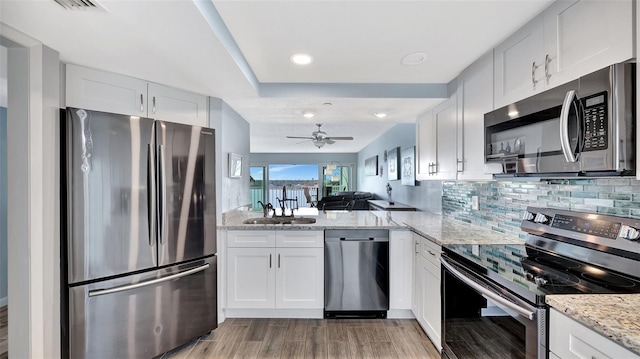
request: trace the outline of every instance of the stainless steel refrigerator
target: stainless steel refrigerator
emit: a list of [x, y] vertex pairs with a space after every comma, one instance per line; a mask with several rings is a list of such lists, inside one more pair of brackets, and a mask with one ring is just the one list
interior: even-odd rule
[[67, 107], [64, 133], [66, 178], [65, 194], [66, 218], [65, 225], [66, 239], [63, 250], [63, 262], [66, 269], [65, 316], [68, 320], [63, 325], [63, 340], [68, 343], [68, 356], [72, 358], [150, 358], [177, 347], [216, 328], [217, 324], [216, 282], [217, 270], [216, 246], [214, 133], [212, 129]]

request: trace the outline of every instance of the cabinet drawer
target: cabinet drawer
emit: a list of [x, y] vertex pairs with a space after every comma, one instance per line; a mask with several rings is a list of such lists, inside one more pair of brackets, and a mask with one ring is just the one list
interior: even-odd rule
[[559, 357], [564, 359], [581, 358], [596, 358], [600, 359], [615, 358], [619, 358], [636, 359], [640, 357], [627, 349], [554, 309], [550, 310], [550, 327], [552, 331], [549, 336], [549, 350]]
[[421, 237], [421, 255], [427, 259], [430, 263], [440, 268], [440, 261], [439, 261], [442, 250], [441, 246], [424, 237]]
[[309, 247], [322, 248], [324, 245], [324, 231], [295, 230], [275, 230], [276, 246], [279, 247]]
[[275, 247], [276, 237], [275, 231], [271, 230], [270, 231], [252, 230], [240, 230], [228, 231], [227, 238], [227, 247]]

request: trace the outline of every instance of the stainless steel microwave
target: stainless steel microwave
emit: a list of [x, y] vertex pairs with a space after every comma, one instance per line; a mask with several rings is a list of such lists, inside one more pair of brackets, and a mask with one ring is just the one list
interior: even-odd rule
[[528, 176], [532, 175], [567, 176], [583, 175], [590, 176], [635, 175], [635, 64], [624, 63], [610, 66], [573, 81], [488, 113], [484, 114], [485, 134], [485, 162], [497, 176], [501, 174], [511, 176]]

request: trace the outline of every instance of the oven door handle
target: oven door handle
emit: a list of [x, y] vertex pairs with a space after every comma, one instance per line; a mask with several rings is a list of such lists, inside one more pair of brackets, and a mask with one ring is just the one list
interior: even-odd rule
[[458, 279], [478, 292], [486, 298], [504, 306], [526, 317], [530, 320], [535, 320], [536, 313], [526, 308], [524, 308], [514, 303], [494, 292], [480, 285], [474, 281], [468, 278], [463, 274], [454, 268], [451, 264], [447, 263], [445, 259], [441, 257], [440, 260], [442, 265]]
[[[577, 162], [577, 156], [571, 147], [569, 129], [569, 117], [572, 106], [576, 111], [576, 116], [579, 116], [579, 110], [575, 103], [578, 99], [577, 94], [575, 90], [571, 90], [566, 93], [561, 109], [560, 120], [560, 136], [561, 148], [566, 161], [570, 163]], [[579, 134], [580, 130], [578, 130]]]

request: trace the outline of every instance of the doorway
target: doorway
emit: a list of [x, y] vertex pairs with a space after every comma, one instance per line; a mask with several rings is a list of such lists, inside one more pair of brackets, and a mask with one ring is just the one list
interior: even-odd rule
[[332, 164], [322, 165], [322, 197], [335, 195], [340, 192], [351, 191], [352, 185], [352, 165]]

